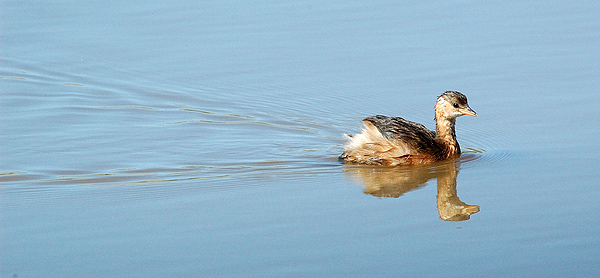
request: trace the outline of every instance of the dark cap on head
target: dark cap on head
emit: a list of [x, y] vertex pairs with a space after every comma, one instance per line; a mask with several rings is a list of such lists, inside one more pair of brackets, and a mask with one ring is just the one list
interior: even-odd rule
[[460, 105], [466, 105], [467, 103], [467, 97], [463, 94], [457, 91], [446, 91], [446, 92], [438, 97], [439, 98], [443, 97], [450, 102], [455, 102], [459, 104]]

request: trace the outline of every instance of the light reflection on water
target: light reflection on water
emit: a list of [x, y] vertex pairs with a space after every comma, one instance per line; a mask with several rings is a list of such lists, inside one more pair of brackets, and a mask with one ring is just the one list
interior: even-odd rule
[[[84, 87], [71, 92], [64, 92], [60, 85], [75, 84], [58, 81], [42, 81], [43, 87], [54, 91], [50, 95], [40, 92], [12, 95], [2, 100], [8, 105], [24, 109], [20, 114], [9, 115], [17, 122], [6, 127], [7, 132], [13, 132], [15, 143], [19, 142], [19, 136], [36, 137], [26, 145], [15, 144], [8, 152], [13, 165], [29, 165], [20, 169], [7, 168], [1, 180], [51, 183], [104, 184], [115, 182], [130, 184], [190, 180], [242, 175], [249, 172], [257, 175], [279, 173], [320, 173], [337, 170], [338, 162], [335, 158], [339, 155], [343, 141], [342, 134], [355, 129], [358, 125], [339, 115], [327, 105], [313, 105], [318, 102], [343, 104], [338, 96], [317, 96], [307, 99], [264, 97], [257, 99], [244, 98], [222, 98], [216, 88], [207, 88], [200, 92], [185, 88], [175, 91], [165, 88], [149, 88], [151, 97], [140, 98], [138, 88], [130, 89], [107, 84], [91, 86], [87, 83], [77, 87]], [[475, 164], [502, 160], [508, 154], [498, 148], [503, 145], [497, 139], [502, 137], [480, 126], [461, 125], [459, 129], [460, 142], [465, 142], [465, 153], [479, 153], [471, 157]], [[145, 167], [137, 164], [145, 156], [161, 164], [172, 164], [163, 160], [165, 152], [171, 159], [173, 151], [183, 158], [175, 167]], [[11, 74], [27, 76], [10, 78], [26, 84], [44, 74], [40, 72], [13, 70]], [[52, 166], [43, 163], [35, 167], [36, 153], [30, 151], [35, 148], [45, 150], [44, 160], [53, 159]], [[111, 167], [81, 169], [78, 165], [87, 160], [97, 165], [115, 165]], [[115, 95], [104, 96], [105, 92], [133, 95], [131, 99], [121, 99]], [[145, 152], [144, 156], [136, 156], [132, 154], [135, 149]], [[186, 95], [183, 103], [172, 94]], [[110, 151], [106, 152], [96, 146], [107, 146]], [[153, 102], [152, 96], [167, 102]], [[187, 157], [197, 151], [198, 157]], [[31, 152], [23, 157], [15, 154]], [[19, 63], [11, 62], [16, 68]], [[170, 98], [179, 100], [171, 103]]]
[[[397, 3], [377, 1], [366, 4], [269, 1], [254, 4], [240, 1], [99, 4], [94, 2], [53, 4], [38, 2], [5, 1], [2, 6], [0, 65], [0, 273], [4, 276], [88, 276], [89, 272], [107, 276], [229, 276], [233, 277], [322, 276], [504, 276], [519, 273], [536, 276], [595, 275], [598, 271], [598, 176], [599, 124], [597, 99], [600, 28], [598, 3], [531, 2]], [[413, 168], [378, 168], [344, 165], [337, 160], [343, 146], [343, 133], [356, 133], [363, 117], [378, 114], [402, 117], [434, 128], [433, 105], [437, 96], [447, 90], [463, 91], [480, 117], [460, 120], [456, 133], [464, 153], [460, 160]]]
[[471, 214], [479, 212], [479, 205], [469, 205], [461, 201], [457, 194], [457, 177], [461, 163], [469, 159], [451, 159], [447, 161], [438, 162], [430, 165], [407, 167], [378, 167], [359, 165], [349, 166], [345, 167], [345, 173], [356, 179], [365, 187], [364, 193], [378, 197], [392, 197], [397, 198], [426, 184], [430, 179], [437, 179], [437, 206], [440, 218], [447, 221], [462, 221], [470, 219]]

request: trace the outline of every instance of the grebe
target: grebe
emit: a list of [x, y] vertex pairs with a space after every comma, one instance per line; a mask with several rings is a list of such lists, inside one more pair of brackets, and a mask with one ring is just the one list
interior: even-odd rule
[[399, 117], [391, 117], [378, 115], [365, 118], [363, 122], [365, 127], [362, 132], [353, 136], [349, 135], [350, 140], [345, 144], [343, 153], [340, 158], [347, 162], [359, 163], [373, 165], [384, 165], [388, 166], [425, 164], [460, 156], [460, 147], [456, 139], [455, 128], [455, 121], [457, 117], [464, 115], [477, 116], [476, 112], [469, 107], [466, 96], [456, 91], [448, 91], [437, 98], [435, 109], [436, 132], [430, 130], [420, 124], [409, 121]]

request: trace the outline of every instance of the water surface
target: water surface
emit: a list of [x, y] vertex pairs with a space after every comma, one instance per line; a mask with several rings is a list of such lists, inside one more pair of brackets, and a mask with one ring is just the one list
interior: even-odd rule
[[[132, 3], [63, 1], [58, 3], [1, 1], [0, 24], [0, 273], [4, 276], [37, 277], [91, 276], [134, 277], [193, 276], [206, 277], [286, 277], [511, 276], [590, 277], [600, 272], [598, 165], [600, 152], [597, 89], [599, 85], [600, 5], [595, 2], [522, 2], [398, 3], [386, 1], [359, 3], [280, 1], [197, 3], [184, 1]], [[359, 132], [361, 118], [376, 114], [399, 116], [434, 128], [433, 107], [436, 97], [448, 89], [464, 92], [480, 117], [462, 117], [457, 120], [457, 135], [465, 154], [460, 159], [422, 167], [364, 167], [341, 164], [338, 159], [344, 140], [342, 134]]]

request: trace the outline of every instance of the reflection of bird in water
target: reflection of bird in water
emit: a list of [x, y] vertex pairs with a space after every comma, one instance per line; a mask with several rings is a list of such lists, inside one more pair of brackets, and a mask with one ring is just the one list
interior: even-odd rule
[[442, 220], [451, 221], [461, 221], [470, 219], [470, 215], [479, 212], [480, 208], [478, 205], [468, 205], [460, 200], [457, 194], [457, 179], [458, 171], [456, 165], [453, 163], [449, 163], [448, 167], [444, 172], [437, 176], [437, 189], [438, 193], [437, 198], [437, 206], [440, 217]]
[[378, 197], [390, 197], [397, 198], [405, 193], [423, 186], [427, 181], [435, 177], [435, 172], [433, 167], [420, 166], [408, 167], [373, 167], [358, 165], [352, 166], [348, 165], [345, 170], [347, 174], [359, 180], [364, 187], [364, 193]]
[[362, 166], [358, 165], [345, 167], [348, 175], [358, 179], [365, 186], [364, 193], [379, 197], [398, 197], [423, 185], [432, 178], [437, 178], [437, 187], [438, 191], [437, 200], [437, 206], [439, 215], [442, 220], [451, 221], [461, 221], [470, 219], [470, 215], [479, 211], [479, 206], [475, 205], [469, 205], [461, 201], [457, 195], [456, 182], [458, 171], [456, 163], [453, 159], [428, 165], [421, 165], [413, 167], [378, 167]]
[[458, 156], [461, 152], [455, 133], [455, 119], [463, 115], [478, 116], [469, 106], [466, 97], [459, 92], [448, 91], [438, 97], [435, 108], [436, 132], [430, 130], [420, 124], [408, 121], [398, 117], [376, 116], [366, 118], [362, 121], [365, 127], [362, 132], [351, 137], [344, 147], [344, 152], [340, 157], [346, 162], [350, 162], [374, 165], [408, 165], [425, 164]]

